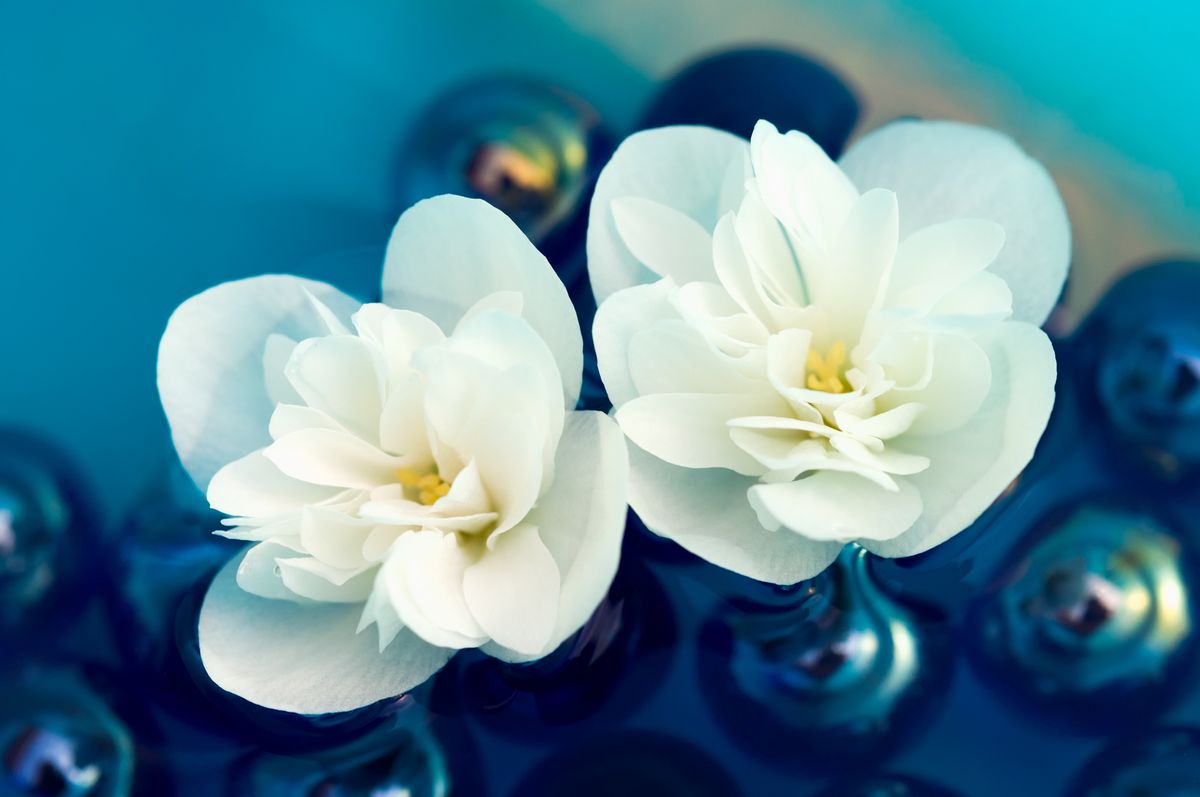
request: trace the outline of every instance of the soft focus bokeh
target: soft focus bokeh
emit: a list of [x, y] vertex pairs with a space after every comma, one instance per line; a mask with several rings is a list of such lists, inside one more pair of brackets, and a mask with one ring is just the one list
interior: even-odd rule
[[[377, 794], [365, 787], [321, 785], [331, 762], [368, 760], [372, 773], [447, 769], [453, 794], [592, 794], [634, 783], [669, 794], [979, 795], [1200, 795], [1200, 689], [1193, 655], [1200, 500], [1191, 468], [1200, 452], [1200, 240], [1200, 63], [1195, 53], [1200, 7], [1190, 3], [903, 0], [755, 0], [358, 2], [239, 0], [152, 3], [0, 2], [0, 482], [0, 615], [0, 669], [0, 769], [29, 778], [0, 782], [0, 794], [121, 794], [127, 780], [139, 794]], [[439, 187], [438, 164], [464, 156], [451, 145], [467, 128], [514, 144], [467, 153], [468, 177], [523, 223], [579, 294], [579, 212], [589, 177], [612, 145], [641, 122], [664, 83], [703, 55], [746, 45], [777, 47], [816, 60], [842, 81], [858, 105], [850, 138], [900, 116], [973, 120], [1008, 132], [1053, 172], [1072, 214], [1075, 260], [1063, 305], [1051, 321], [1062, 363], [1059, 408], [1038, 458], [987, 522], [988, 548], [971, 537], [918, 563], [870, 569], [847, 559], [811, 590], [835, 606], [746, 593], [632, 527], [626, 557], [648, 561], [625, 568], [592, 632], [620, 636], [622, 647], [582, 674], [575, 663], [497, 676], [473, 660], [457, 663], [417, 705], [300, 728], [270, 717], [223, 748], [242, 706], [210, 718], [176, 620], [138, 611], [180, 598], [175, 586], [208, 574], [231, 550], [204, 537], [213, 522], [177, 472], [154, 383], [157, 342], [172, 309], [188, 296], [221, 281], [268, 272], [301, 273], [371, 298], [389, 229], [409, 202]], [[51, 494], [54, 513], [36, 518], [46, 569], [67, 585], [27, 614], [49, 581], [12, 569], [14, 508]], [[95, 735], [69, 755], [45, 728], [11, 726], [11, 717], [58, 702], [69, 704], [67, 735]], [[531, 145], [505, 116], [513, 108], [540, 108], [559, 126]], [[815, 702], [837, 732], [792, 733]], [[766, 104], [782, 89], [776, 74], [738, 97]], [[384, 761], [354, 749], [368, 731], [396, 755]], [[1148, 262], [1177, 261], [1109, 292], [1119, 277]], [[909, 777], [873, 785], [838, 781], [879, 770]], [[69, 757], [84, 755], [113, 763], [99, 792], [96, 771]], [[804, 111], [843, 96], [815, 81]], [[289, 752], [319, 750], [304, 764], [273, 758], [272, 739]], [[543, 181], [546, 158], [566, 165], [554, 182]], [[36, 762], [56, 762], [57, 780], [38, 776]], [[433, 725], [405, 719], [429, 706]], [[587, 692], [597, 676], [618, 691]], [[784, 715], [778, 733], [763, 703]], [[712, 104], [734, 101], [714, 85]]]

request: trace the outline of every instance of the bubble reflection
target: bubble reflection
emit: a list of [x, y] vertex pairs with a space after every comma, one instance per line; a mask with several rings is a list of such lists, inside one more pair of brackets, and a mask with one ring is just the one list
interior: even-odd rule
[[702, 633], [700, 671], [706, 697], [731, 738], [757, 754], [819, 768], [854, 757], [891, 755], [912, 738], [942, 701], [952, 671], [947, 629], [893, 602], [872, 583], [865, 551], [850, 545], [836, 563], [817, 578], [789, 590], [790, 599], [750, 606], [743, 599], [709, 619]]
[[52, 797], [125, 797], [130, 793], [134, 765], [132, 747], [127, 731], [90, 692], [66, 677], [55, 676], [24, 680], [0, 695], [0, 793]]
[[1191, 582], [1195, 572], [1192, 552], [1176, 534], [1153, 515], [1140, 510], [1086, 502], [1054, 515], [1008, 570], [1002, 588], [968, 613], [967, 628], [980, 669], [996, 684], [1032, 702], [1058, 708], [1063, 718], [1089, 728], [1110, 726], [1153, 711], [1171, 689], [1174, 677], [1194, 651], [1194, 610]]
[[506, 213], [557, 266], [560, 256], [582, 241], [582, 210], [594, 178], [611, 151], [611, 141], [594, 110], [580, 98], [555, 86], [517, 78], [494, 78], [463, 85], [441, 96], [429, 107], [403, 149], [397, 173], [399, 210], [429, 196], [451, 193], [482, 198]]

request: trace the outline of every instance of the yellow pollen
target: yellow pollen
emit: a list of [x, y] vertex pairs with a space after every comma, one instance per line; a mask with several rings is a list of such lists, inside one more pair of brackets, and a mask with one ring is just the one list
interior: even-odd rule
[[846, 347], [843, 341], [839, 340], [831, 345], [824, 357], [818, 352], [812, 349], [808, 351], [806, 363], [808, 372], [805, 385], [810, 389], [833, 393], [847, 393], [850, 389], [841, 376], [841, 369], [846, 361]]
[[399, 468], [396, 472], [396, 478], [403, 487], [418, 489], [418, 501], [424, 505], [431, 505], [449, 493], [450, 483], [443, 480], [439, 475], [432, 473], [422, 475], [409, 468]]

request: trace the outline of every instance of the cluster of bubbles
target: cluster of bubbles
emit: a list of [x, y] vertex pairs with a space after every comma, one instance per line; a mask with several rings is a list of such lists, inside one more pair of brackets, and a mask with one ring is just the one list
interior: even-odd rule
[[[817, 579], [787, 588], [770, 587], [716, 571], [647, 533], [631, 516], [623, 564], [608, 596], [585, 627], [543, 662], [513, 666], [467, 652], [415, 693], [344, 714], [304, 717], [264, 710], [221, 691], [205, 676], [196, 648], [196, 613], [208, 579], [238, 546], [208, 533], [219, 521], [177, 465], [167, 466], [116, 529], [106, 534], [68, 461], [46, 442], [11, 429], [0, 434], [0, 735], [0, 794], [104, 796], [187, 794], [433, 797], [487, 793], [486, 761], [504, 768], [509, 743], [553, 740], [558, 751], [508, 778], [512, 795], [734, 795], [740, 786], [716, 758], [680, 736], [678, 722], [710, 723], [745, 756], [791, 771], [830, 775], [885, 761], [921, 735], [945, 703], [957, 669], [957, 649], [984, 682], [1024, 710], [1092, 735], [1139, 728], [1135, 742], [1119, 739], [1082, 769], [1071, 788], [1077, 797], [1177, 794], [1200, 789], [1200, 730], [1152, 726], [1180, 691], [1194, 657], [1200, 576], [1195, 545], [1197, 506], [1188, 496], [1200, 464], [1200, 327], [1188, 297], [1200, 296], [1200, 269], [1192, 262], [1142, 267], [1117, 284], [1072, 337], [1056, 341], [1060, 360], [1059, 398], [1050, 428], [1031, 466], [972, 528], [940, 549], [906, 561], [882, 562], [853, 547]], [[461, 86], [438, 99], [398, 154], [396, 212], [422, 197], [447, 192], [482, 197], [510, 215], [558, 268], [588, 329], [594, 308], [582, 266], [583, 226], [592, 183], [616, 140], [590, 105], [567, 91], [535, 81], [493, 79]], [[842, 149], [858, 117], [858, 100], [830, 71], [793, 53], [750, 48], [705, 58], [668, 81], [641, 117], [639, 127], [705, 123], [746, 137], [759, 117], [808, 133], [834, 156]], [[831, 782], [822, 794], [850, 797], [951, 797], [945, 787], [901, 774]], [[679, 707], [670, 732], [612, 729], [633, 717], [649, 721]], [[589, 353], [583, 403], [602, 408], [608, 404]], [[676, 651], [689, 636], [696, 642], [690, 670]]]

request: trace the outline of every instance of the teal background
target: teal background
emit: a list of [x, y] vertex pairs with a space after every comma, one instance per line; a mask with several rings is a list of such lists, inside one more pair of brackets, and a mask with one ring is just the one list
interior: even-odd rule
[[1002, 73], [1031, 98], [1053, 106], [1084, 131], [1103, 140], [1137, 164], [1170, 177], [1193, 209], [1200, 204], [1200, 72], [1196, 44], [1200, 31], [1200, 5], [1183, 0], [1142, 3], [1118, 0], [1044, 2], [1037, 0], [1004, 0], [987, 4], [956, 0], [906, 0], [902, 4], [937, 26], [971, 61]]
[[[569, 15], [527, 0], [331, 3], [318, 1], [222, 0], [207, 3], [61, 0], [53, 3], [0, 3], [0, 355], [0, 421], [36, 428], [62, 441], [100, 481], [104, 511], [116, 512], [169, 450], [153, 383], [156, 342], [170, 312], [185, 297], [221, 280], [270, 271], [302, 272], [368, 292], [376, 277], [365, 268], [339, 269], [336, 261], [312, 262], [334, 251], [382, 244], [400, 209], [391, 201], [396, 151], [423, 107], [444, 88], [473, 76], [504, 71], [539, 75], [571, 87], [596, 105], [615, 130], [625, 129], [656, 81], [568, 18], [624, 12], [631, 28], [688, 11], [689, 3], [648, 4], [645, 19], [620, 7], [564, 5]], [[1186, 206], [1200, 207], [1200, 160], [1194, 156], [1200, 127], [1200, 72], [1192, 51], [1200, 15], [1192, 3], [1073, 2], [910, 0], [906, 3], [846, 3], [848, 17], [879, 7], [934, 28], [984, 69], [1004, 74], [1032, 99], [1058, 108], [1077, 125], [1175, 183]], [[753, 18], [756, 3], [723, 12]], [[802, 27], [808, 3], [788, 11]], [[697, 4], [710, 17], [722, 7]]]

